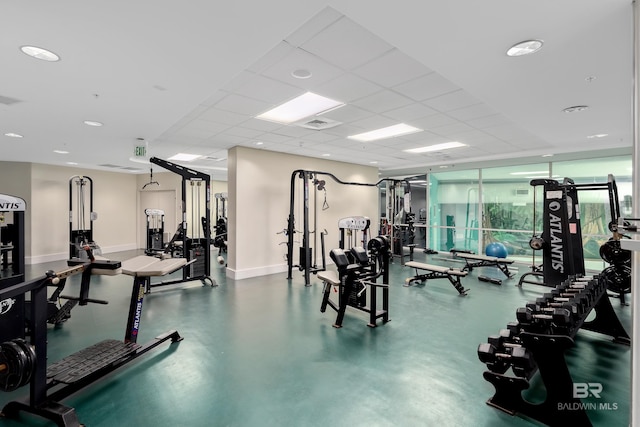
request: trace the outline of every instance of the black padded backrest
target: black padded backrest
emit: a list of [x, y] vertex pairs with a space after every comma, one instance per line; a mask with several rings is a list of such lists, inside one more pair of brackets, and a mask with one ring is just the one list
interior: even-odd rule
[[336, 265], [338, 269], [344, 268], [348, 266], [349, 262], [348, 258], [343, 249], [332, 249], [330, 252], [330, 256]]
[[368, 256], [366, 250], [362, 247], [355, 247], [351, 248], [351, 253], [354, 258], [355, 262], [359, 264], [367, 264], [369, 260], [368, 261]]

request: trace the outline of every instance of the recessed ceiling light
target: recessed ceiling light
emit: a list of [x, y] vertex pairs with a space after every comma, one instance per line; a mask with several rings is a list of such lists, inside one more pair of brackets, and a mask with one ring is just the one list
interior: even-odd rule
[[403, 150], [406, 152], [413, 153], [422, 153], [436, 151], [461, 147], [467, 146], [468, 145], [458, 142], [447, 142], [449, 143], [444, 143], [412, 149]]
[[587, 136], [588, 139], [601, 138], [608, 136], [608, 134], [593, 134], [595, 135], [591, 135]]
[[103, 126], [103, 123], [97, 121], [85, 120], [83, 123], [86, 125], [95, 127], [99, 127]]
[[78, 165], [78, 163], [74, 162], [66, 162], [66, 164], [71, 165]]
[[368, 163], [372, 164], [378, 164], [378, 162], [376, 161], [372, 161]]
[[180, 153], [168, 158], [168, 160], [189, 162], [197, 159], [203, 156], [199, 155], [183, 153]]
[[576, 105], [578, 106], [574, 106], [568, 107], [562, 110], [562, 111], [566, 113], [570, 113], [582, 111], [587, 110], [589, 107], [585, 105]]
[[255, 118], [285, 124], [289, 124], [310, 116], [315, 115], [343, 106], [344, 103], [309, 92], [308, 92], [255, 117]]
[[324, 157], [329, 157], [332, 155], [328, 153], [325, 153], [321, 155]]
[[66, 154], [70, 153], [68, 151], [60, 150], [53, 150], [54, 153], [61, 154]]
[[307, 79], [311, 77], [312, 75], [311, 71], [310, 71], [306, 69], [297, 69], [293, 71], [292, 70], [291, 74], [294, 78], [301, 79]]
[[555, 155], [551, 154], [545, 154], [540, 157], [552, 157]]
[[255, 145], [259, 146], [264, 144], [264, 142], [258, 141], [254, 143], [256, 144]]
[[22, 135], [15, 133], [10, 132], [8, 133], [3, 134], [8, 137], [17, 138], [23, 138], [23, 135]]
[[363, 142], [367, 142], [415, 133], [423, 130], [409, 125], [402, 123], [394, 125], [363, 133], [346, 137], [352, 139]]
[[523, 41], [514, 45], [507, 50], [506, 54], [512, 57], [521, 56], [534, 53], [541, 49], [543, 45], [543, 40], [529, 40]]
[[25, 54], [34, 58], [50, 62], [55, 62], [60, 60], [60, 57], [56, 54], [48, 50], [39, 47], [33, 46], [21, 46], [20, 49]]
[[450, 166], [444, 165], [440, 165], [439, 168], [444, 169], [448, 168]]

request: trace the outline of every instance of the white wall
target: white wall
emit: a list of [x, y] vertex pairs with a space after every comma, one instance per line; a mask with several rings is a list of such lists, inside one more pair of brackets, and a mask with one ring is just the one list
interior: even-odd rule
[[[292, 171], [300, 169], [330, 172], [343, 181], [366, 183], [378, 182], [378, 168], [239, 147], [235, 147], [229, 151], [228, 161], [229, 215], [229, 246], [227, 276], [238, 279], [285, 271], [287, 246], [279, 244], [287, 240], [284, 234], [275, 234], [286, 228], [289, 212], [290, 184]], [[326, 243], [327, 260], [330, 249], [338, 247], [339, 233], [337, 225], [339, 219], [348, 216], [361, 215], [368, 216], [372, 222], [372, 235], [376, 235], [378, 220], [378, 188], [371, 187], [340, 185], [327, 176], [319, 176], [326, 181], [328, 209], [323, 211], [324, 192], [310, 188], [310, 229], [313, 229], [313, 198], [316, 191], [318, 202], [318, 231], [327, 230]], [[296, 203], [295, 207], [296, 229], [303, 230], [301, 179], [296, 178]], [[298, 246], [294, 250], [294, 260], [298, 262]], [[295, 234], [295, 240], [302, 240], [301, 234]]]

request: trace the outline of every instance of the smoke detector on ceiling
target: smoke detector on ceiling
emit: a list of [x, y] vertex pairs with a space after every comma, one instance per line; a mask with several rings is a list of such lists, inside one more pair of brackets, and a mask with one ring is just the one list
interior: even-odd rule
[[315, 118], [308, 121], [298, 123], [295, 125], [309, 129], [318, 130], [323, 130], [332, 128], [342, 124], [342, 122], [337, 121], [325, 118]]

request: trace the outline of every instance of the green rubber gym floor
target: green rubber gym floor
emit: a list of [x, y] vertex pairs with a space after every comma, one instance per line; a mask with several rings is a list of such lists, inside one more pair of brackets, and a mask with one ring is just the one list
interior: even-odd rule
[[[80, 421], [88, 426], [414, 426], [530, 426], [540, 423], [505, 414], [484, 403], [494, 394], [493, 386], [482, 378], [486, 366], [477, 359], [476, 347], [515, 319], [515, 310], [549, 289], [534, 285], [515, 286], [518, 275], [530, 270], [522, 265], [516, 279], [503, 280], [502, 286], [477, 281], [477, 274], [505, 278], [495, 267], [477, 268], [462, 281], [470, 294], [461, 298], [446, 279], [430, 280], [424, 285], [404, 287], [404, 279], [414, 272], [397, 261], [391, 266], [390, 323], [369, 329], [366, 314], [348, 308], [341, 330], [332, 327], [336, 312], [319, 313], [323, 285], [312, 275], [312, 287], [305, 287], [301, 273], [294, 270], [294, 279], [288, 282], [285, 273], [237, 281], [225, 278], [223, 268], [213, 263], [212, 274], [220, 286], [212, 288], [197, 282], [153, 288], [144, 301], [139, 342], [144, 343], [167, 330], [176, 329], [185, 339], [172, 345], [167, 342], [62, 402], [75, 408]], [[580, 330], [574, 347], [565, 354], [575, 382], [602, 382], [601, 402], [609, 403], [610, 410], [587, 411], [594, 426], [628, 426], [630, 408], [630, 348], [612, 343], [609, 337]], [[49, 329], [48, 350], [50, 363], [105, 339], [123, 339], [132, 278], [124, 275], [93, 277], [90, 297], [109, 300], [109, 305], [76, 306], [66, 324]], [[2, 426], [51, 425], [46, 420], [23, 414], [18, 421], [2, 419]], [[611, 301], [623, 324], [630, 331], [631, 307], [621, 307], [618, 300]], [[62, 269], [65, 262], [29, 266], [28, 277], [40, 276], [48, 268]], [[0, 405], [28, 394], [28, 385], [14, 392], [0, 394]], [[532, 399], [542, 399], [544, 393], [538, 374], [532, 381]], [[70, 277], [65, 294], [78, 294], [79, 277]], [[416, 252], [416, 261], [447, 265], [444, 261]], [[138, 252], [110, 254], [110, 259], [125, 260]]]

